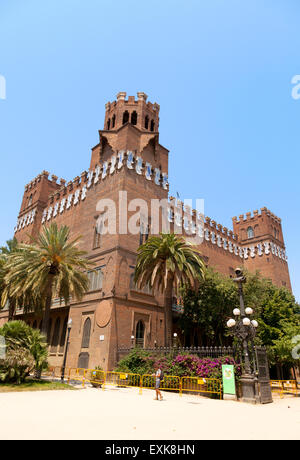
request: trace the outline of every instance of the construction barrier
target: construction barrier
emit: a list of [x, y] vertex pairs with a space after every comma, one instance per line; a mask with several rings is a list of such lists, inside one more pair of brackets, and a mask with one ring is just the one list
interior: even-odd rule
[[105, 385], [110, 385], [119, 387], [123, 388], [130, 387], [135, 387], [140, 388], [141, 386], [141, 376], [138, 374], [123, 372], [106, 372], [105, 375]]
[[182, 377], [182, 391], [190, 392], [194, 392], [202, 394], [215, 394], [219, 395], [219, 398], [222, 399], [222, 385], [221, 380], [217, 379], [206, 378], [194, 377]]
[[[177, 376], [170, 376], [166, 375], [161, 381], [160, 386], [160, 390], [178, 391], [181, 395], [181, 378]], [[146, 374], [141, 377], [141, 388], [148, 389], [155, 389], [155, 383], [156, 379], [155, 375]]]
[[281, 398], [286, 394], [297, 396], [300, 395], [300, 388], [298, 388], [297, 381], [295, 380], [271, 380], [270, 383], [272, 392], [275, 393], [279, 393]]
[[[142, 375], [125, 372], [106, 372], [96, 369], [70, 368], [65, 368], [65, 378], [68, 383], [73, 382], [80, 382], [84, 388], [86, 383], [90, 383], [95, 387], [100, 387], [104, 390], [106, 385], [122, 388], [132, 387], [139, 388], [141, 394], [143, 389], [155, 389], [155, 385], [156, 379], [155, 374], [146, 374]], [[165, 375], [160, 384], [160, 390], [174, 392], [178, 392], [181, 396], [183, 392], [191, 393], [195, 392], [201, 395], [216, 394], [222, 399], [222, 384], [221, 380], [215, 379], [195, 377], [184, 377]], [[55, 378], [61, 378], [62, 367], [52, 367], [43, 373], [44, 376]]]

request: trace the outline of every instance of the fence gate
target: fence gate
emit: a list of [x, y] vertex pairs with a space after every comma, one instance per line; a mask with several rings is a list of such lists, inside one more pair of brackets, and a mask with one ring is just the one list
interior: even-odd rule
[[260, 400], [261, 404], [269, 403], [273, 403], [271, 386], [270, 384], [269, 367], [266, 349], [263, 347], [256, 347], [255, 350], [258, 375], [259, 392]]

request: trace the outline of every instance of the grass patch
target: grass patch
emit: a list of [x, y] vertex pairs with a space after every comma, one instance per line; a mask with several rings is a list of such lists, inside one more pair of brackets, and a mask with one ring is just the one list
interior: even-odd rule
[[75, 388], [67, 384], [63, 384], [59, 382], [54, 382], [43, 380], [33, 380], [29, 379], [22, 384], [18, 385], [14, 384], [0, 384], [0, 393], [11, 392], [41, 391], [62, 390], [75, 390]]

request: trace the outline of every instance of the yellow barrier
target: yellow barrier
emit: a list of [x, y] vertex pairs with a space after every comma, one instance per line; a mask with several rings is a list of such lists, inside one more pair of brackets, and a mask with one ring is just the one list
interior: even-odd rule
[[119, 387], [135, 387], [140, 388], [141, 386], [141, 376], [138, 374], [123, 372], [106, 372], [105, 379], [105, 385], [111, 385]]
[[182, 380], [182, 391], [203, 393], [218, 394], [221, 400], [222, 398], [222, 387], [221, 380], [217, 379], [206, 378], [194, 377], [184, 377], [180, 380]]
[[[177, 376], [171, 376], [167, 375], [161, 380], [160, 389], [161, 390], [178, 391], [181, 395], [181, 378]], [[156, 379], [155, 375], [146, 374], [141, 377], [141, 388], [148, 389], [155, 389], [155, 383]]]
[[300, 394], [300, 389], [298, 389], [296, 380], [271, 380], [270, 383], [272, 392], [275, 393], [279, 393], [281, 398], [286, 394], [291, 394], [297, 396]]
[[[110, 385], [123, 388], [130, 387], [134, 387], [139, 388], [140, 395], [143, 389], [155, 389], [155, 375], [146, 374], [142, 375], [124, 372], [106, 372], [95, 369], [73, 368], [65, 368], [65, 377], [68, 382], [73, 381], [77, 381], [81, 382], [84, 388], [87, 381], [94, 386], [101, 386], [104, 390], [106, 385]], [[218, 394], [222, 400], [222, 380], [196, 377], [182, 377], [165, 375], [161, 382], [160, 389], [166, 391], [178, 391], [181, 397], [183, 392], [196, 392], [202, 394]], [[62, 367], [51, 367], [43, 373], [46, 376], [61, 377]], [[281, 392], [290, 392], [286, 386], [281, 385], [278, 390], [271, 390]], [[297, 387], [290, 387], [297, 392]], [[289, 382], [297, 383], [294, 380]], [[274, 383], [278, 381], [270, 381]]]

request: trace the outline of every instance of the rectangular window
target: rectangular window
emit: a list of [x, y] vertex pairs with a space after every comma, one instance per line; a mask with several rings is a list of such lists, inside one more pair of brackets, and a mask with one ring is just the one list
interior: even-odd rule
[[94, 291], [102, 289], [103, 281], [103, 273], [102, 268], [104, 267], [99, 267], [87, 273], [87, 274], [89, 281], [89, 291]]
[[146, 286], [142, 289], [139, 289], [136, 285], [134, 281], [134, 273], [132, 273], [130, 277], [130, 290], [151, 295], [153, 295], [152, 289], [148, 286]]

